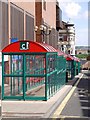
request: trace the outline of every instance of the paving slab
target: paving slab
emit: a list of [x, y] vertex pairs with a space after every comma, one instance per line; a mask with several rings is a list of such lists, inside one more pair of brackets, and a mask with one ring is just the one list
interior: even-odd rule
[[[63, 86], [63, 88], [50, 99], [47, 101], [2, 101], [2, 115], [5, 116], [24, 116], [22, 115], [27, 116], [37, 116], [42, 117], [47, 113], [54, 107], [57, 107], [56, 103], [57, 104], [59, 104], [66, 95], [70, 90], [72, 87], [71, 85], [65, 85], [67, 86]], [[60, 102], [57, 102], [58, 101]]]

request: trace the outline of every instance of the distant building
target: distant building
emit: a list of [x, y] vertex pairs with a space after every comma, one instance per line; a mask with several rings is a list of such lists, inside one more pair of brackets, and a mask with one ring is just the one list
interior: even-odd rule
[[88, 51], [83, 49], [79, 49], [74, 52], [77, 54], [88, 54]]
[[68, 54], [75, 55], [75, 28], [73, 23], [69, 21], [70, 22], [65, 23], [67, 22], [63, 22], [63, 29], [60, 29], [59, 32], [59, 36], [58, 45], [59, 49], [62, 49], [60, 50]]
[[87, 60], [90, 61], [90, 55], [88, 55]]
[[88, 54], [89, 49], [88, 46], [76, 46], [75, 50], [76, 48], [75, 53], [78, 54]]

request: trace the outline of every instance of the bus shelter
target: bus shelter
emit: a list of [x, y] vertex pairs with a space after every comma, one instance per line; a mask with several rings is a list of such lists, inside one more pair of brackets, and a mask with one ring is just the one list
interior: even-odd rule
[[74, 60], [76, 65], [76, 74], [77, 76], [80, 72], [80, 67], [81, 63], [80, 65], [80, 59], [74, 56]]
[[67, 55], [66, 57], [67, 63], [67, 67], [68, 77], [69, 79], [73, 79], [74, 77], [80, 73], [80, 62], [79, 58], [75, 57], [76, 56]]
[[67, 67], [68, 79], [73, 79], [73, 77], [74, 77], [76, 73], [75, 72], [76, 67], [75, 62], [73, 57], [69, 55], [66, 56], [67, 63]]
[[58, 50], [57, 63], [57, 85], [58, 89], [62, 87], [62, 86], [66, 84], [66, 58], [64, 57], [64, 53]]
[[[61, 67], [61, 65], [57, 73], [57, 71], [57, 50], [55, 49], [51, 46], [46, 44], [34, 42], [32, 41], [19, 41], [17, 42], [12, 43], [6, 47], [2, 50], [2, 99], [11, 99], [30, 100], [46, 100], [48, 99], [56, 93], [61, 86], [60, 85], [58, 86], [57, 74], [58, 73], [59, 75]], [[6, 70], [4, 61], [5, 57], [8, 57], [9, 61], [9, 72]], [[62, 58], [58, 59], [58, 60], [62, 61], [64, 69], [62, 70], [63, 74], [62, 80], [65, 76], [64, 75], [65, 69], [65, 65], [63, 61], [63, 60], [66, 61]], [[61, 82], [61, 84], [64, 84], [66, 82]], [[7, 83], [5, 82], [8, 81]]]

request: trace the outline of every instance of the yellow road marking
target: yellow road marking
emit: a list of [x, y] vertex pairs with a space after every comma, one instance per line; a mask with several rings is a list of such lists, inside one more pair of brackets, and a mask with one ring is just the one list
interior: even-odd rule
[[80, 81], [83, 76], [83, 73], [78, 80], [75, 85], [76, 87], [78, 85]]
[[80, 81], [83, 76], [83, 74], [82, 74], [76, 83], [74, 87], [72, 87], [72, 88], [68, 94], [65, 98], [57, 109], [54, 113], [53, 116], [54, 120], [56, 119], [54, 118], [59, 118], [60, 115], [62, 111], [66, 105], [68, 101], [72, 95], [76, 88], [76, 87]]
[[[80, 116], [64, 116], [60, 115], [61, 120], [67, 118], [84, 118]], [[83, 117], [85, 118], [87, 118], [87, 117]]]

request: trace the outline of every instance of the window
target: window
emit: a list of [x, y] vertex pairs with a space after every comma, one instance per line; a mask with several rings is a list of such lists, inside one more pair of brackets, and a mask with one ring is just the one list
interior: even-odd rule
[[72, 37], [71, 40], [73, 40]]
[[62, 51], [64, 51], [64, 47], [65, 46], [61, 45]]
[[68, 50], [68, 54], [70, 54], [70, 50]]
[[46, 10], [46, 0], [43, 0], [43, 9]]
[[60, 36], [59, 39], [59, 41], [63, 41], [64, 37], [63, 39], [63, 36]]
[[[8, 4], [6, 2], [2, 2], [2, 4], [0, 1], [0, 8], [3, 10], [0, 10], [0, 14], [3, 14], [2, 15], [0, 19], [0, 21], [1, 23], [2, 22], [1, 24], [0, 22], [1, 26], [3, 28], [0, 28], [0, 31], [1, 29], [2, 30], [2, 34], [1, 31], [0, 32], [2, 35], [0, 37], [1, 37], [0, 44], [0, 49], [2, 49], [6, 46], [8, 45]], [[2, 12], [3, 13], [1, 13], [1, 12]]]
[[11, 4], [11, 38], [25, 39], [24, 38], [24, 11], [23, 10], [12, 3]]
[[26, 16], [26, 39], [29, 40], [34, 40], [34, 33], [33, 29], [34, 23], [34, 19], [32, 15], [31, 17], [31, 15], [27, 13]]

